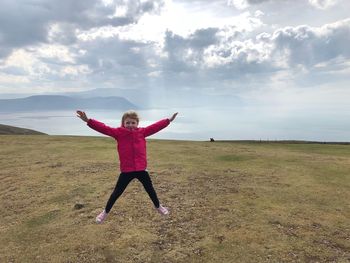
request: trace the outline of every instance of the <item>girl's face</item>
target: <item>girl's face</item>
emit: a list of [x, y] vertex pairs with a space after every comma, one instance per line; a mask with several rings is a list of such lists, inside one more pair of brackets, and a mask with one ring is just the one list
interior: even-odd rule
[[138, 121], [135, 119], [134, 119], [127, 117], [124, 121], [124, 127], [130, 130], [136, 129], [138, 125]]

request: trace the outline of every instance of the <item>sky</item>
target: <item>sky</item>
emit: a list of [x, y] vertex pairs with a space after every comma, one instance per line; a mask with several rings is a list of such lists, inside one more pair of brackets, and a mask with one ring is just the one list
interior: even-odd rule
[[350, 141], [350, 136], [346, 134], [349, 124], [350, 75], [350, 1], [344, 0], [147, 0], [0, 0], [0, 98], [5, 98], [10, 94], [45, 94], [83, 91], [107, 88], [122, 90], [138, 90], [148, 94], [149, 105], [178, 105], [190, 107], [193, 103], [207, 108], [232, 105], [246, 107], [245, 116], [252, 119], [255, 115], [267, 120], [276, 117], [287, 120], [300, 120], [296, 125], [300, 128], [308, 124], [308, 120], [317, 120], [342, 130], [342, 135], [332, 134], [328, 139]]

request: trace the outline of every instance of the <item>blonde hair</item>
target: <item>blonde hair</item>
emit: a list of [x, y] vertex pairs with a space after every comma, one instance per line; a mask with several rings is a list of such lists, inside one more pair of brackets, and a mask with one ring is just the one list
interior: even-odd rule
[[124, 122], [126, 118], [134, 119], [138, 121], [136, 122], [139, 123], [139, 117], [136, 111], [130, 110], [126, 112], [125, 112], [122, 117], [121, 124], [123, 126], [124, 126]]

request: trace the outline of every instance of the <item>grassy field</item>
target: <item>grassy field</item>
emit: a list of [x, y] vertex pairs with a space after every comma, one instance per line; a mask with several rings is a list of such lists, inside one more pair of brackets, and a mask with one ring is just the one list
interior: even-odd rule
[[148, 142], [149, 171], [160, 200], [171, 209], [171, 214], [164, 218], [155, 211], [150, 200], [138, 181], [132, 182], [113, 208], [106, 222], [102, 225], [95, 224], [95, 218], [104, 206], [114, 187], [119, 171], [119, 166], [114, 141], [108, 138], [97, 137], [41, 136], [7, 136], [0, 136], [1, 169], [0, 173], [1, 211], [0, 224], [0, 262], [170, 262], [350, 262], [350, 145], [298, 144], [267, 143], [162, 141], [152, 140]]

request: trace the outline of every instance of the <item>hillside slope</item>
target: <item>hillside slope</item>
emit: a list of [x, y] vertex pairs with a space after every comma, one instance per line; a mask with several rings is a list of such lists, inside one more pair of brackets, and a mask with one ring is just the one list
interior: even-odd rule
[[45, 133], [39, 132], [34, 130], [17, 127], [6, 125], [0, 124], [0, 135], [46, 135]]

